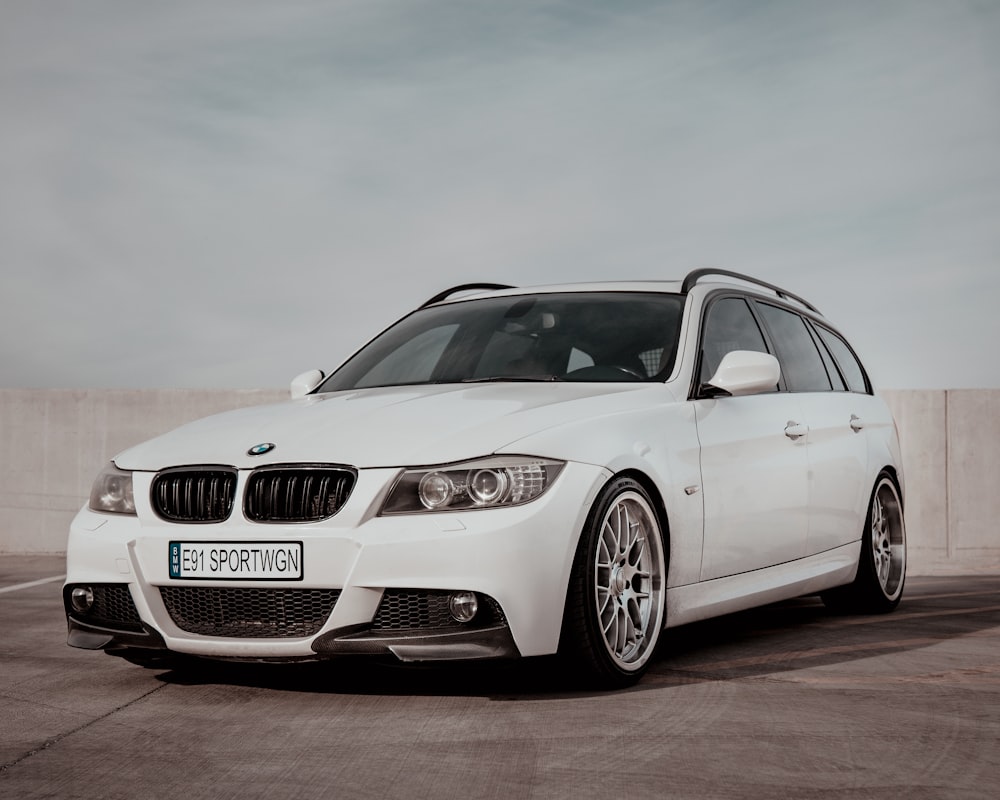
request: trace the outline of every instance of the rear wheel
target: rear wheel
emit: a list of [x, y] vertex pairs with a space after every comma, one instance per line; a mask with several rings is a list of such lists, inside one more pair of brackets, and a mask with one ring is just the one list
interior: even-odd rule
[[614, 480], [605, 487], [594, 504], [579, 542], [571, 574], [560, 649], [587, 682], [608, 688], [634, 684], [646, 670], [662, 629], [664, 618], [666, 573], [663, 536], [657, 515], [648, 494], [640, 484], [631, 478], [623, 477]]
[[821, 596], [825, 604], [833, 610], [862, 613], [884, 613], [894, 610], [900, 602], [905, 580], [906, 556], [906, 540], [902, 504], [895, 480], [884, 471], [879, 477], [872, 494], [862, 538], [862, 545], [856, 578], [852, 584], [825, 593]]

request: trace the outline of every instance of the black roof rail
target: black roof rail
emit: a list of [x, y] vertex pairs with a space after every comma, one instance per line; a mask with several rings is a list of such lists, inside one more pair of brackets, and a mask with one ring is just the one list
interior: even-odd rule
[[779, 298], [795, 300], [814, 313], [821, 314], [815, 306], [802, 298], [780, 287], [753, 277], [732, 271], [713, 268], [701, 268], [692, 271], [683, 279], [681, 294], [687, 294], [700, 278], [710, 275], [724, 276], [734, 278], [760, 286], [774, 291]]
[[440, 302], [461, 291], [478, 290], [495, 290], [515, 288], [513, 286], [489, 283], [470, 283], [456, 286], [439, 293], [428, 300], [419, 307], [422, 308]]

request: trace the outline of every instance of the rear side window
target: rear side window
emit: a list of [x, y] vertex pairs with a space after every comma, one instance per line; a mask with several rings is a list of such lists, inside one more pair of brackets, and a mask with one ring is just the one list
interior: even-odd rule
[[797, 392], [807, 392], [832, 391], [832, 385], [819, 350], [802, 317], [796, 313], [764, 303], [757, 303], [758, 308], [771, 335], [781, 366], [782, 374], [790, 391]]
[[839, 366], [851, 392], [869, 393], [869, 387], [862, 366], [846, 342], [836, 334], [827, 329], [817, 325], [816, 330], [824, 343], [830, 351]]
[[716, 372], [723, 357], [729, 352], [740, 350], [768, 353], [766, 343], [758, 325], [746, 301], [740, 298], [729, 297], [716, 300], [708, 310], [702, 341], [702, 361], [700, 375], [700, 384], [706, 384]]
[[847, 392], [848, 388], [835, 362], [826, 345], [822, 343], [819, 339], [814, 327], [814, 340], [819, 348], [823, 361], [830, 379], [833, 385], [833, 390], [839, 392]]

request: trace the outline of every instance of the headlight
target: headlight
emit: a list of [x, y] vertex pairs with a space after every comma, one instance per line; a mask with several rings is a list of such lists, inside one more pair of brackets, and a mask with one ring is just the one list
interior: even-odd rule
[[390, 514], [506, 507], [527, 503], [541, 495], [556, 478], [563, 467], [564, 462], [524, 456], [498, 456], [462, 463], [406, 470], [392, 487], [380, 513]]
[[112, 463], [101, 472], [94, 482], [90, 496], [89, 508], [95, 511], [109, 513], [136, 514], [131, 472], [120, 470]]

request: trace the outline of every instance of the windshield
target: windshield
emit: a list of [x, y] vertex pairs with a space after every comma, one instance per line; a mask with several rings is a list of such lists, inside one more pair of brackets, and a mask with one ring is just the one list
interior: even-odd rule
[[669, 375], [675, 355], [684, 297], [678, 295], [654, 293], [604, 292], [521, 295], [468, 300], [419, 310], [402, 319], [363, 348], [322, 384], [318, 392], [374, 387], [421, 384], [500, 381], [593, 381], [604, 382], [662, 380]]

